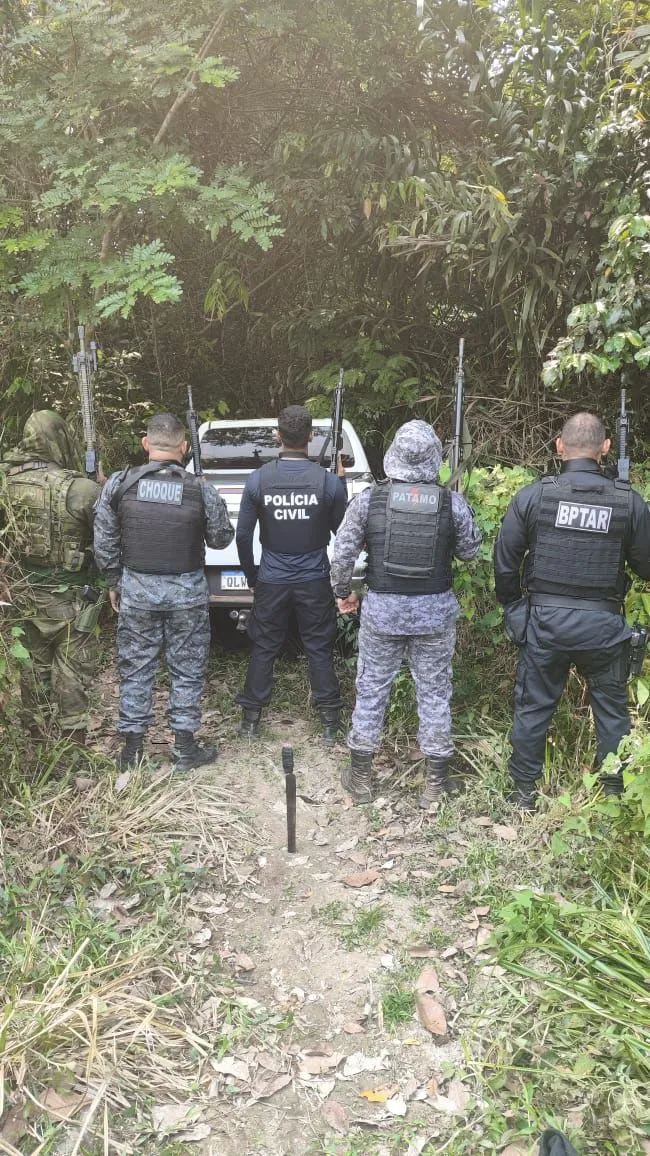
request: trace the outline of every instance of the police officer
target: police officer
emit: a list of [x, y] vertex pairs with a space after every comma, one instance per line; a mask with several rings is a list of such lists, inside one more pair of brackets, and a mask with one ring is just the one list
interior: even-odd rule
[[453, 748], [451, 730], [452, 664], [459, 607], [452, 590], [452, 557], [471, 561], [479, 551], [482, 537], [464, 497], [441, 486], [437, 480], [442, 457], [442, 446], [431, 425], [417, 419], [401, 426], [384, 458], [385, 480], [368, 489], [351, 502], [336, 540], [330, 578], [342, 614], [356, 611], [359, 599], [350, 589], [355, 561], [364, 542], [368, 553], [367, 594], [362, 603], [356, 688], [357, 695], [348, 742], [351, 758], [342, 771], [341, 782], [356, 804], [372, 801], [372, 758], [378, 747], [392, 683], [406, 653], [416, 688], [419, 720], [418, 742], [426, 757], [426, 784], [419, 803], [426, 810], [448, 788], [448, 770]]
[[118, 613], [117, 650], [120, 696], [118, 730], [125, 740], [119, 763], [123, 768], [135, 765], [142, 755], [144, 736], [151, 722], [153, 684], [160, 653], [164, 650], [171, 683], [169, 715], [176, 742], [172, 755], [177, 770], [186, 771], [214, 760], [217, 748], [195, 741], [201, 718], [201, 700], [208, 660], [210, 634], [207, 584], [204, 571], [205, 543], [218, 550], [227, 546], [235, 535], [223, 500], [213, 487], [183, 469], [182, 461], [187, 449], [183, 424], [173, 414], [160, 414], [151, 419], [142, 442], [149, 464], [115, 473], [106, 484], [97, 507], [95, 525], [95, 556], [109, 583], [112, 608]]
[[[240, 734], [253, 738], [258, 735], [262, 708], [271, 700], [274, 663], [286, 638], [290, 615], [293, 609], [308, 662], [313, 705], [320, 710], [327, 745], [335, 743], [342, 703], [339, 684], [334, 670], [333, 652], [336, 635], [336, 613], [329, 581], [328, 542], [340, 525], [348, 501], [343, 480], [308, 459], [308, 446], [312, 432], [312, 420], [307, 408], [293, 404], [280, 411], [278, 422], [279, 457], [248, 476], [239, 512], [236, 539], [240, 563], [255, 597], [249, 628], [253, 649], [243, 691], [237, 698], [243, 709]], [[254, 565], [253, 533], [259, 521], [262, 556], [259, 568]]]
[[93, 508], [101, 486], [77, 472], [75, 447], [64, 419], [52, 410], [34, 412], [26, 421], [21, 445], [4, 455], [6, 494], [10, 512], [9, 528], [17, 533], [15, 548], [25, 574], [26, 584], [23, 595], [25, 617], [22, 624], [33, 667], [23, 681], [23, 701], [34, 712], [36, 708], [35, 682], [51, 696], [59, 725], [65, 733], [83, 744], [88, 720], [88, 690], [95, 673], [98, 650], [96, 634], [99, 607], [84, 599], [84, 586], [92, 594], [88, 585], [92, 562]]
[[[599, 463], [610, 447], [602, 421], [591, 413], [578, 413], [567, 420], [556, 443], [562, 463], [560, 475], [548, 475], [521, 490], [509, 505], [494, 549], [496, 596], [505, 607], [506, 633], [521, 646], [515, 685], [515, 703], [510, 769], [515, 784], [510, 799], [523, 810], [534, 810], [543, 762], [547, 732], [572, 664], [586, 679], [596, 728], [598, 764], [616, 748], [630, 727], [626, 686], [630, 630], [621, 611], [627, 587], [626, 564], [643, 579], [650, 579], [650, 513], [643, 499], [625, 482], [606, 478]], [[620, 775], [605, 777], [605, 791], [617, 794], [622, 788]]]

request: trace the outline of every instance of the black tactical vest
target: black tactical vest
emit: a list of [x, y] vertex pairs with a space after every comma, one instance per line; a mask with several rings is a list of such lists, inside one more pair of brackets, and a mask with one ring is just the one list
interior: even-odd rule
[[184, 573], [201, 569], [205, 562], [204, 528], [205, 517], [201, 482], [176, 462], [152, 462], [145, 466], [125, 471], [123, 479], [113, 495], [111, 505], [119, 517], [121, 540], [121, 557], [123, 565], [133, 571], [160, 575]]
[[586, 600], [613, 600], [622, 602], [625, 594], [625, 545], [631, 525], [631, 492], [628, 483], [608, 480], [604, 475], [567, 473], [556, 477], [546, 477], [541, 480], [541, 496], [534, 539], [526, 569], [526, 584], [530, 593], [561, 595]]
[[306, 554], [327, 546], [330, 538], [330, 514], [325, 500], [326, 470], [315, 463], [305, 460], [297, 467], [284, 468], [282, 459], [263, 465], [259, 471], [260, 491], [260, 539], [263, 547], [274, 553]]
[[366, 536], [366, 545], [369, 560], [366, 581], [370, 590], [385, 593], [408, 594], [433, 594], [450, 590], [452, 583], [452, 561], [454, 534], [450, 491], [436, 484], [393, 482], [375, 484], [370, 500]]

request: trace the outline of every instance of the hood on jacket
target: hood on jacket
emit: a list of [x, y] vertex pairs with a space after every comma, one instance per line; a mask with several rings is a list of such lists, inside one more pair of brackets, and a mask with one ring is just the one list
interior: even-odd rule
[[432, 426], [421, 420], [412, 420], [400, 427], [384, 457], [384, 469], [386, 476], [392, 480], [414, 483], [420, 482], [427, 483], [436, 481], [442, 461], [442, 445]]
[[52, 462], [65, 469], [78, 470], [78, 457], [72, 435], [63, 418], [52, 410], [39, 410], [30, 415], [25, 424], [22, 439], [18, 446], [5, 454], [4, 460], [12, 465], [18, 465], [37, 460]]

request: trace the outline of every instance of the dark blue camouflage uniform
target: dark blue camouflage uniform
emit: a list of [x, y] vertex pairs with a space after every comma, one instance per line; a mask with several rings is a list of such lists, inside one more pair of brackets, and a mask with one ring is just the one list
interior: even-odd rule
[[[427, 757], [448, 758], [453, 752], [451, 728], [452, 667], [459, 605], [452, 590], [438, 594], [417, 595], [368, 592], [362, 601], [357, 680], [357, 697], [347, 744], [353, 750], [370, 753], [378, 749], [392, 684], [405, 655], [416, 687], [419, 722], [418, 744]], [[421, 421], [411, 421], [400, 428], [384, 459], [384, 471], [390, 479], [413, 483], [436, 482], [442, 458], [442, 446], [432, 427]], [[351, 502], [337, 534], [331, 568], [332, 587], [337, 598], [350, 593], [354, 563], [364, 545], [372, 487]], [[455, 533], [454, 556], [466, 561], [474, 558], [479, 550], [482, 537], [464, 497], [452, 491], [452, 515]]]
[[[95, 518], [95, 557], [111, 587], [120, 591], [120, 607], [117, 636], [117, 652], [120, 693], [118, 732], [125, 734], [144, 734], [153, 719], [152, 702], [154, 680], [160, 654], [164, 650], [171, 683], [169, 714], [172, 730], [195, 734], [201, 723], [201, 702], [208, 662], [210, 636], [207, 581], [203, 569], [180, 574], [156, 575], [136, 572], [121, 566], [119, 521], [109, 502], [123, 476], [121, 471], [109, 479], [97, 504]], [[211, 548], [224, 549], [235, 536], [224, 501], [209, 483], [204, 484], [205, 525], [204, 530], [205, 541]]]

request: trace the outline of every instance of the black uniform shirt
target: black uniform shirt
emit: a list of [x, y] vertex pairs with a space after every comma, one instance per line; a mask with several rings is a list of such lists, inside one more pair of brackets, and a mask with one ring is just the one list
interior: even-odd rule
[[[495, 583], [497, 600], [505, 606], [522, 596], [522, 570], [535, 530], [541, 495], [541, 482], [537, 481], [521, 489], [512, 500], [506, 512], [494, 550]], [[587, 650], [610, 647], [629, 637], [630, 631], [622, 617], [603, 611], [584, 611], [559, 607], [535, 606], [530, 611], [539, 645], [556, 648], [561, 643], [566, 649]], [[640, 494], [632, 489], [632, 524], [625, 561], [633, 572], [643, 579], [650, 580], [650, 510]], [[589, 483], [589, 474], [600, 473], [600, 467], [594, 459], [571, 459], [562, 465], [562, 473], [575, 473], [578, 481]]]

